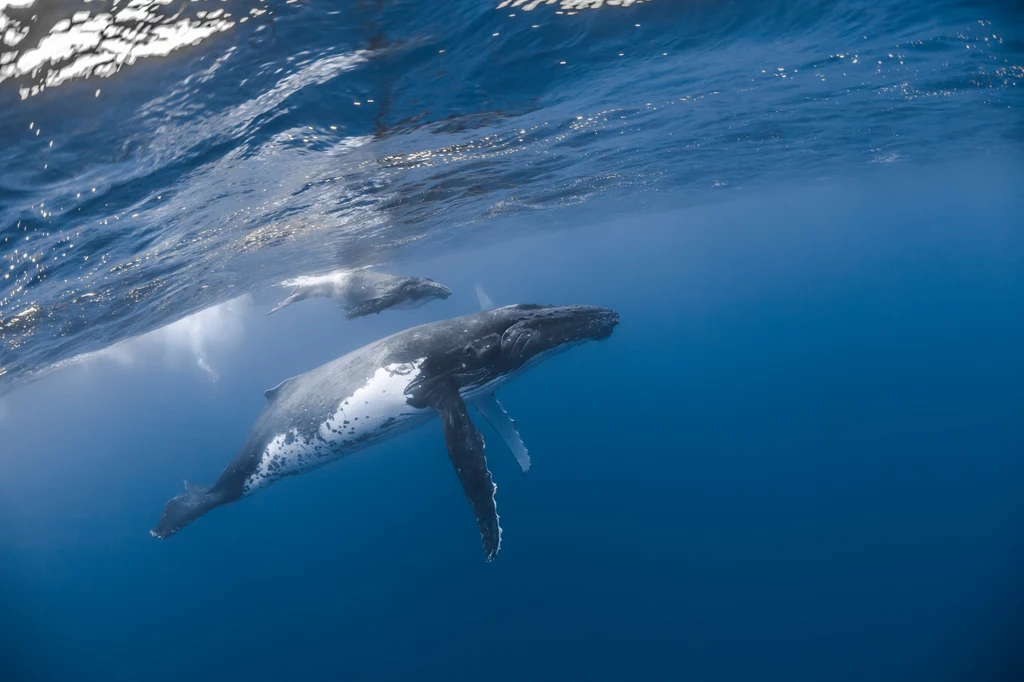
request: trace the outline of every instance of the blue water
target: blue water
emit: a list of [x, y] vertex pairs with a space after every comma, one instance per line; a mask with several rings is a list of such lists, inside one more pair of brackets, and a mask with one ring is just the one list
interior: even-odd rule
[[[1024, 15], [1016, 2], [651, 2], [575, 10], [571, 3], [497, 7], [500, 2], [0, 2], [0, 681], [592, 680], [979, 681], [1024, 679], [1024, 354], [1024, 116]], [[522, 302], [595, 304], [617, 309], [622, 320], [612, 337], [549, 359], [499, 391], [534, 459], [527, 476], [485, 427], [504, 533], [501, 554], [484, 563], [475, 522], [449, 462], [438, 421], [211, 513], [165, 542], [147, 534], [183, 479], [212, 484], [264, 406], [263, 390], [389, 333], [480, 309], [478, 288], [498, 305]], [[268, 317], [286, 278], [365, 264], [444, 281], [454, 295], [419, 308], [349, 321], [327, 300], [309, 300]]]

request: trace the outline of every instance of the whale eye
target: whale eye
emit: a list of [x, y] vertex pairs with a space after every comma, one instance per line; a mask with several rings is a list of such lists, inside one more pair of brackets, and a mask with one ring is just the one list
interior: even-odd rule
[[493, 351], [500, 343], [500, 337], [496, 334], [491, 334], [482, 338], [474, 340], [466, 344], [462, 350], [462, 356], [476, 359], [483, 359]]

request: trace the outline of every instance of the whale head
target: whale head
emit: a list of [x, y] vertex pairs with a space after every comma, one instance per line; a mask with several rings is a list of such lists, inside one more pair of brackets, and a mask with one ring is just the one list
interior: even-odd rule
[[519, 304], [482, 312], [470, 338], [464, 338], [442, 358], [437, 358], [437, 371], [428, 371], [427, 375], [437, 376], [442, 374], [453, 377], [463, 390], [473, 392], [490, 389], [540, 361], [580, 343], [604, 340], [611, 336], [619, 321], [618, 313], [607, 308], [585, 305], [554, 306], [550, 305]]
[[435, 299], [447, 299], [452, 293], [450, 289], [443, 285], [429, 278], [415, 277], [409, 277], [402, 285], [401, 290], [406, 301], [420, 305], [424, 304]]
[[536, 360], [586, 341], [608, 339], [619, 322], [619, 314], [610, 309], [586, 305], [552, 306], [520, 305], [502, 309], [505, 325], [500, 337], [501, 364], [509, 371], [514, 371]]

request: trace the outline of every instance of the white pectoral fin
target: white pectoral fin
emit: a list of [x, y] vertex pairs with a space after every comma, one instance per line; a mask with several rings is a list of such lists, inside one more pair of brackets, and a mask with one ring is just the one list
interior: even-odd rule
[[531, 465], [530, 456], [516, 428], [515, 423], [500, 404], [493, 392], [475, 399], [472, 403], [475, 407], [501, 437], [516, 459], [523, 473], [527, 472]]
[[268, 315], [276, 312], [302, 298], [301, 293], [302, 293], [300, 288], [296, 287], [289, 296], [268, 312]]

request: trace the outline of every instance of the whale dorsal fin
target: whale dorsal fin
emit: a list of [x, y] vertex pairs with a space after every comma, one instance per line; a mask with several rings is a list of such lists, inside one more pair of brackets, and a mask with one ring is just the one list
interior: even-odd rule
[[278, 393], [296, 379], [298, 377], [293, 377], [286, 379], [273, 388], [267, 390], [264, 394], [268, 401], [272, 401]]
[[489, 393], [476, 399], [471, 402], [485, 419], [500, 436], [514, 456], [524, 474], [529, 471], [531, 463], [529, 454], [516, 428], [515, 422], [508, 414], [498, 401], [494, 393]]

